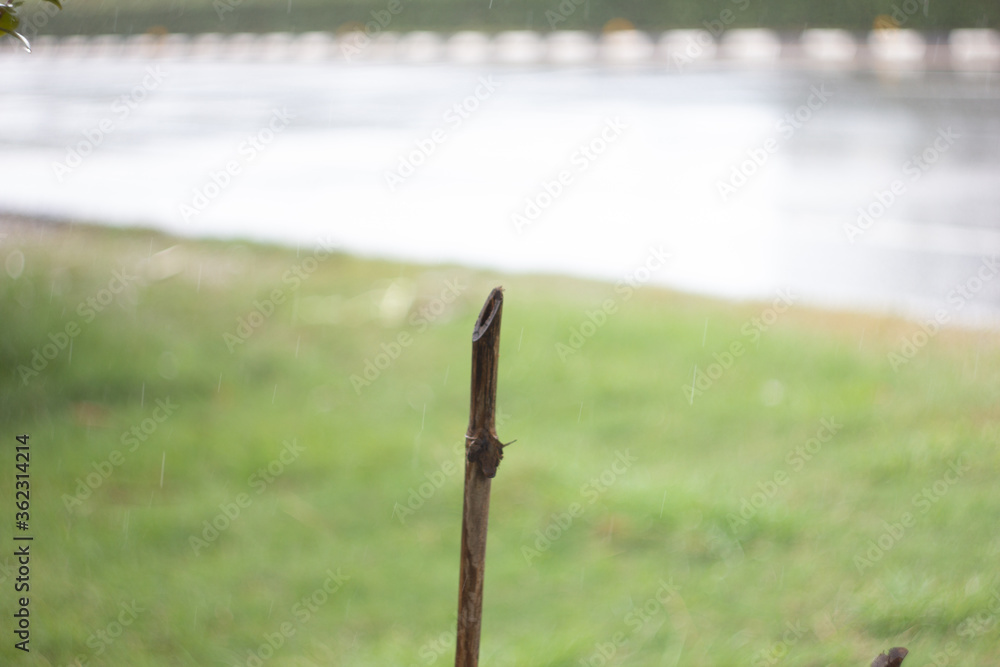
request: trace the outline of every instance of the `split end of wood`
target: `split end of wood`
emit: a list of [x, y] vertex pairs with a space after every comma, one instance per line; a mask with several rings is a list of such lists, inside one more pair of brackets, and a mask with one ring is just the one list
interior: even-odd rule
[[501, 285], [492, 290], [487, 298], [475, 323], [473, 333], [473, 342], [479, 340], [489, 329], [495, 316], [502, 311], [504, 289]]

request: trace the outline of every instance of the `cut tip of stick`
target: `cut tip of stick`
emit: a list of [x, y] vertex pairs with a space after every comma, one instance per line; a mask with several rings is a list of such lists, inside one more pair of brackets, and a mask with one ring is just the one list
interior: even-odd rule
[[498, 286], [491, 291], [484, 304], [479, 316], [476, 321], [473, 334], [473, 341], [479, 340], [489, 328], [493, 321], [497, 313], [501, 311], [503, 303], [503, 286]]

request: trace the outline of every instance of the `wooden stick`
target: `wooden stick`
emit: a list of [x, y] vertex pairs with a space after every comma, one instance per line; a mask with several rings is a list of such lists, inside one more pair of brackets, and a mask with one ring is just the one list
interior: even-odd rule
[[487, 530], [491, 483], [501, 459], [503, 446], [497, 437], [495, 429], [496, 398], [503, 291], [500, 286], [490, 292], [476, 322], [473, 333], [471, 383], [470, 416], [466, 437], [466, 457], [460, 568], [456, 650], [455, 667], [478, 667]]

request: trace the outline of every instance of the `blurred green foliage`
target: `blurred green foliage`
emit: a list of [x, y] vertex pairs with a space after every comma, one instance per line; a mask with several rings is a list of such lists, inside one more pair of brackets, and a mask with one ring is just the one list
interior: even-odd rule
[[[0, 37], [10, 36], [20, 41], [26, 48], [30, 50], [30, 44], [27, 38], [19, 31], [21, 24], [21, 18], [19, 14], [24, 3], [23, 0], [6, 0], [0, 4]], [[51, 5], [58, 9], [62, 9], [60, 0], [43, 0]]]

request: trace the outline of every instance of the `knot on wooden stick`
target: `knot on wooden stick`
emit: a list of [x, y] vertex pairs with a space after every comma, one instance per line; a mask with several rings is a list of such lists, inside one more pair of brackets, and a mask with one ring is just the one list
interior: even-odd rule
[[485, 477], [492, 479], [496, 474], [499, 464], [503, 457], [503, 448], [512, 443], [501, 443], [495, 434], [488, 432], [483, 432], [474, 437], [466, 436], [467, 440], [471, 440], [467, 448], [467, 460], [472, 464], [478, 463]]

